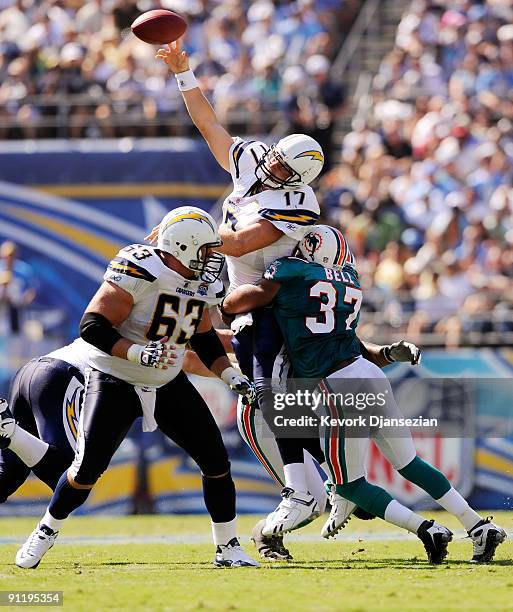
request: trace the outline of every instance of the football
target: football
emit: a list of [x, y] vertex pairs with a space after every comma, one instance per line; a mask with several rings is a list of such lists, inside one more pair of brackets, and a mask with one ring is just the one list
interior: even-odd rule
[[140, 15], [131, 25], [131, 29], [134, 35], [144, 42], [157, 45], [170, 43], [181, 37], [187, 29], [187, 25], [184, 19], [179, 15], [171, 11], [159, 9], [146, 12]]

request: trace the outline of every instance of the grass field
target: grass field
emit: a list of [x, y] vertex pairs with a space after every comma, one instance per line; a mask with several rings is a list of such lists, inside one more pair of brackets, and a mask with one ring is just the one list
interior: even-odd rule
[[[20, 570], [12, 563], [18, 546], [33, 528], [36, 519], [0, 519], [0, 590], [63, 590], [64, 608], [75, 611], [107, 610], [184, 611], [188, 610], [265, 611], [286, 610], [297, 611], [436, 611], [513, 610], [513, 542], [509, 540], [499, 548], [494, 563], [488, 566], [470, 566], [471, 544], [452, 517], [438, 513], [436, 519], [457, 531], [450, 547], [449, 563], [435, 567], [427, 565], [420, 541], [378, 520], [364, 522], [354, 519], [336, 540], [324, 541], [318, 534], [321, 525], [319, 521], [287, 538], [294, 561], [275, 563], [263, 562], [261, 569], [217, 569], [212, 566], [213, 553], [208, 517], [175, 517], [171, 516], [74, 518], [65, 526], [55, 546], [46, 556], [37, 570]], [[249, 552], [255, 552], [247, 535], [257, 518], [245, 516], [240, 519], [241, 538]], [[495, 512], [495, 518], [512, 536], [513, 530], [513, 513]]]

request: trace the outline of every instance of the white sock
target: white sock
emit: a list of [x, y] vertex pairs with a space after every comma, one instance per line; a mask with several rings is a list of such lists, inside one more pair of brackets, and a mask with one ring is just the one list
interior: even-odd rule
[[228, 522], [221, 523], [217, 523], [211, 522], [213, 539], [216, 546], [221, 545], [226, 546], [233, 538], [237, 537], [237, 516], [234, 519]]
[[317, 468], [317, 466], [310, 454], [305, 452], [305, 460], [304, 464], [305, 466], [307, 489], [313, 496], [316, 500], [319, 507], [319, 512], [324, 513], [327, 501], [327, 494], [325, 489], [324, 482]]
[[285, 481], [285, 485], [295, 491], [306, 492], [308, 491], [306, 480], [306, 472], [304, 463], [293, 463], [284, 465]]
[[395, 500], [392, 500], [387, 507], [385, 511], [384, 518], [386, 521], [405, 529], [412, 533], [417, 534], [418, 529], [425, 519], [421, 516], [415, 513]]
[[446, 510], [458, 518], [458, 519], [467, 531], [470, 531], [478, 522], [482, 520], [482, 517], [471, 508], [466, 500], [452, 487], [449, 491], [436, 501]]
[[8, 448], [14, 452], [28, 467], [32, 467], [40, 461], [48, 449], [49, 445], [31, 434], [19, 426], [16, 426], [14, 433], [9, 444]]
[[43, 518], [41, 519], [40, 523], [50, 528], [54, 531], [59, 531], [65, 519], [57, 519], [53, 517], [50, 513], [48, 509], [47, 509]]

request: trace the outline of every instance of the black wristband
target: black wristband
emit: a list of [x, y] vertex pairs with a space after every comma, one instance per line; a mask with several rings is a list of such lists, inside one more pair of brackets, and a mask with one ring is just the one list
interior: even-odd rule
[[213, 363], [220, 357], [227, 356], [221, 341], [213, 328], [212, 328], [206, 332], [194, 334], [189, 341], [190, 346], [196, 353], [200, 359], [209, 370]]
[[80, 335], [82, 339], [104, 352], [110, 355], [113, 347], [122, 337], [114, 328], [109, 320], [104, 316], [98, 313], [92, 312], [85, 312], [80, 323]]
[[225, 295], [218, 306], [221, 314], [226, 317], [232, 317], [236, 315], [234, 315], [225, 311], [224, 307], [224, 303], [228, 295]]

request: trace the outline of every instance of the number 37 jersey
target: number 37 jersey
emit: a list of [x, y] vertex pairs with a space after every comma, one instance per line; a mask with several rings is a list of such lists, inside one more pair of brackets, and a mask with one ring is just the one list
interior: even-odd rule
[[116, 328], [122, 336], [135, 343], [144, 345], [151, 341], [168, 336], [170, 342], [178, 346], [179, 359], [177, 365], [164, 370], [147, 367], [112, 356], [94, 348], [89, 352], [89, 363], [94, 368], [138, 386], [148, 386], [159, 387], [172, 380], [181, 370], [186, 344], [195, 332], [203, 313], [204, 308], [219, 304], [224, 294], [224, 287], [220, 280], [210, 285], [198, 280], [186, 279], [166, 266], [154, 248], [149, 246], [136, 244], [124, 247], [110, 263], [103, 279], [128, 292], [133, 298], [133, 307], [127, 319]]
[[331, 269], [293, 257], [286, 257], [273, 262], [265, 272], [264, 278], [281, 284], [274, 302], [274, 313], [282, 331], [288, 355], [296, 378], [321, 378], [332, 372], [339, 362], [361, 355], [360, 344], [356, 336], [356, 330], [362, 298], [362, 293], [356, 271], [351, 267], [347, 266], [342, 269]]

